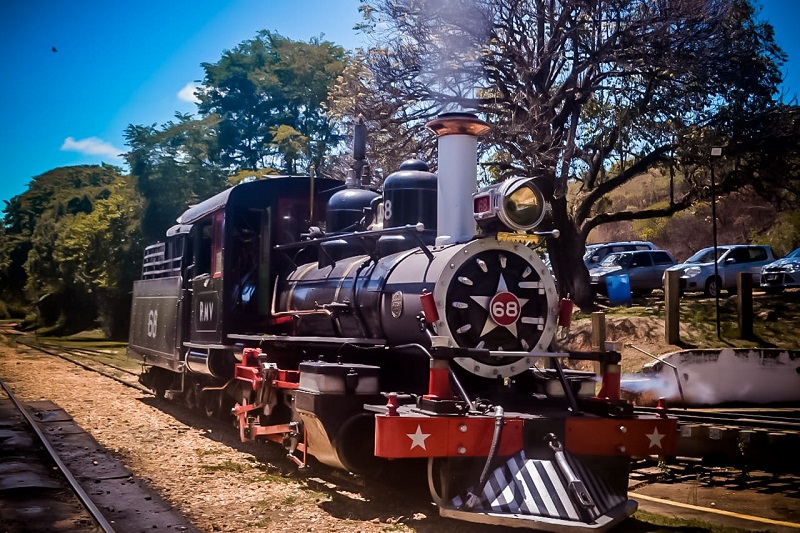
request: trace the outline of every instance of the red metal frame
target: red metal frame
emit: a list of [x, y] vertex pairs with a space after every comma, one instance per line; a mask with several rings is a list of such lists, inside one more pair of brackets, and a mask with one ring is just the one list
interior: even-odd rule
[[564, 447], [571, 453], [582, 455], [627, 456], [644, 457], [652, 455], [668, 456], [675, 455], [677, 435], [677, 419], [646, 416], [639, 416], [635, 418], [570, 418], [566, 420]]
[[[495, 421], [493, 417], [435, 417], [420, 415], [386, 416], [376, 415], [375, 447], [375, 456], [391, 458], [447, 457], [475, 457], [487, 455], [491, 446]], [[509, 456], [522, 449], [523, 444], [522, 431], [523, 423], [521, 419], [506, 418], [498, 453], [503, 456]]]

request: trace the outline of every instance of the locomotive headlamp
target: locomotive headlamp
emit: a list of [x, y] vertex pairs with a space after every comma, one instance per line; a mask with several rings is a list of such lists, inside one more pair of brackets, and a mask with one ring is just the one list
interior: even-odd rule
[[535, 183], [535, 178], [516, 178], [493, 185], [473, 195], [473, 211], [475, 219], [481, 227], [486, 227], [498, 221], [508, 228], [514, 231], [528, 231], [538, 226], [544, 218], [547, 204], [544, 195], [541, 190]]

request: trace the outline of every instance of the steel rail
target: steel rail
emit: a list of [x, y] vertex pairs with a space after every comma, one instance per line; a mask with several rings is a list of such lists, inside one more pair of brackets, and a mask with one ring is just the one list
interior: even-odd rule
[[[777, 429], [795, 431], [800, 431], [800, 420], [795, 418], [756, 414], [743, 414], [739, 412], [732, 412], [728, 413], [716, 411], [712, 413], [705, 411], [674, 408], [669, 410], [669, 415], [676, 417], [680, 423], [689, 423], [693, 422], [735, 426], [752, 428]], [[652, 414], [657, 412], [657, 408], [647, 407], [635, 407], [634, 412]]]
[[9, 398], [25, 419], [37, 436], [40, 442], [56, 465], [69, 484], [71, 488], [83, 505], [104, 532], [110, 533], [114, 533], [114, 529], [81, 486], [63, 462], [36, 422], [27, 411], [24, 406], [14, 395], [2, 379], [0, 379], [0, 385]]
[[[38, 351], [54, 356], [81, 367], [89, 371], [94, 372], [106, 377], [126, 386], [151, 395], [154, 393], [145, 387], [137, 383], [131, 383], [111, 374], [66, 356], [44, 348], [42, 346], [31, 344], [17, 340], [17, 343]], [[101, 365], [120, 370], [115, 366], [92, 360], [96, 364]], [[120, 369], [133, 376], [138, 375], [125, 369]]]

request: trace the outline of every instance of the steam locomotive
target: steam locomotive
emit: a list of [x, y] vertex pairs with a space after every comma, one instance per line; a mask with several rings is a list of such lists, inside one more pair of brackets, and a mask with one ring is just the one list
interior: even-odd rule
[[[558, 231], [541, 231], [549, 208], [549, 191], [534, 178], [517, 178], [477, 191], [476, 140], [489, 126], [472, 114], [443, 114], [426, 125], [438, 138], [438, 176], [421, 161], [410, 159], [384, 181], [381, 195], [369, 188], [364, 124], [356, 125], [353, 172], [349, 184], [321, 177], [276, 177], [239, 184], [186, 210], [162, 241], [146, 248], [142, 278], [134, 284], [129, 354], [142, 362], [141, 381], [161, 397], [177, 399], [212, 416], [233, 418], [243, 440], [270, 440], [284, 445], [291, 459], [303, 467], [311, 456], [325, 465], [358, 473], [372, 472], [388, 461], [426, 460], [430, 494], [444, 516], [473, 522], [550, 530], [611, 528], [636, 510], [636, 503], [626, 497], [631, 456], [673, 455], [677, 422], [663, 411], [653, 416], [636, 415], [619, 394], [619, 352], [573, 352], [559, 349], [559, 331], [569, 326], [570, 302], [558, 298], [555, 281], [534, 247], [535, 240]], [[564, 368], [563, 360], [596, 360], [602, 369], [602, 386], [597, 390], [595, 374]]]

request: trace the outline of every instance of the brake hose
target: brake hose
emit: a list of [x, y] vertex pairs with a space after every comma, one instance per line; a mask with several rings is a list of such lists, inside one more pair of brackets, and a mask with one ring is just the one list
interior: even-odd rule
[[465, 504], [468, 509], [472, 509], [480, 500], [480, 495], [483, 493], [484, 487], [488, 479], [491, 466], [497, 455], [502, 434], [502, 430], [504, 423], [504, 409], [500, 406], [495, 406], [495, 417], [494, 432], [491, 445], [487, 459], [479, 479], [479, 483], [475, 493], [469, 493], [467, 498]]

